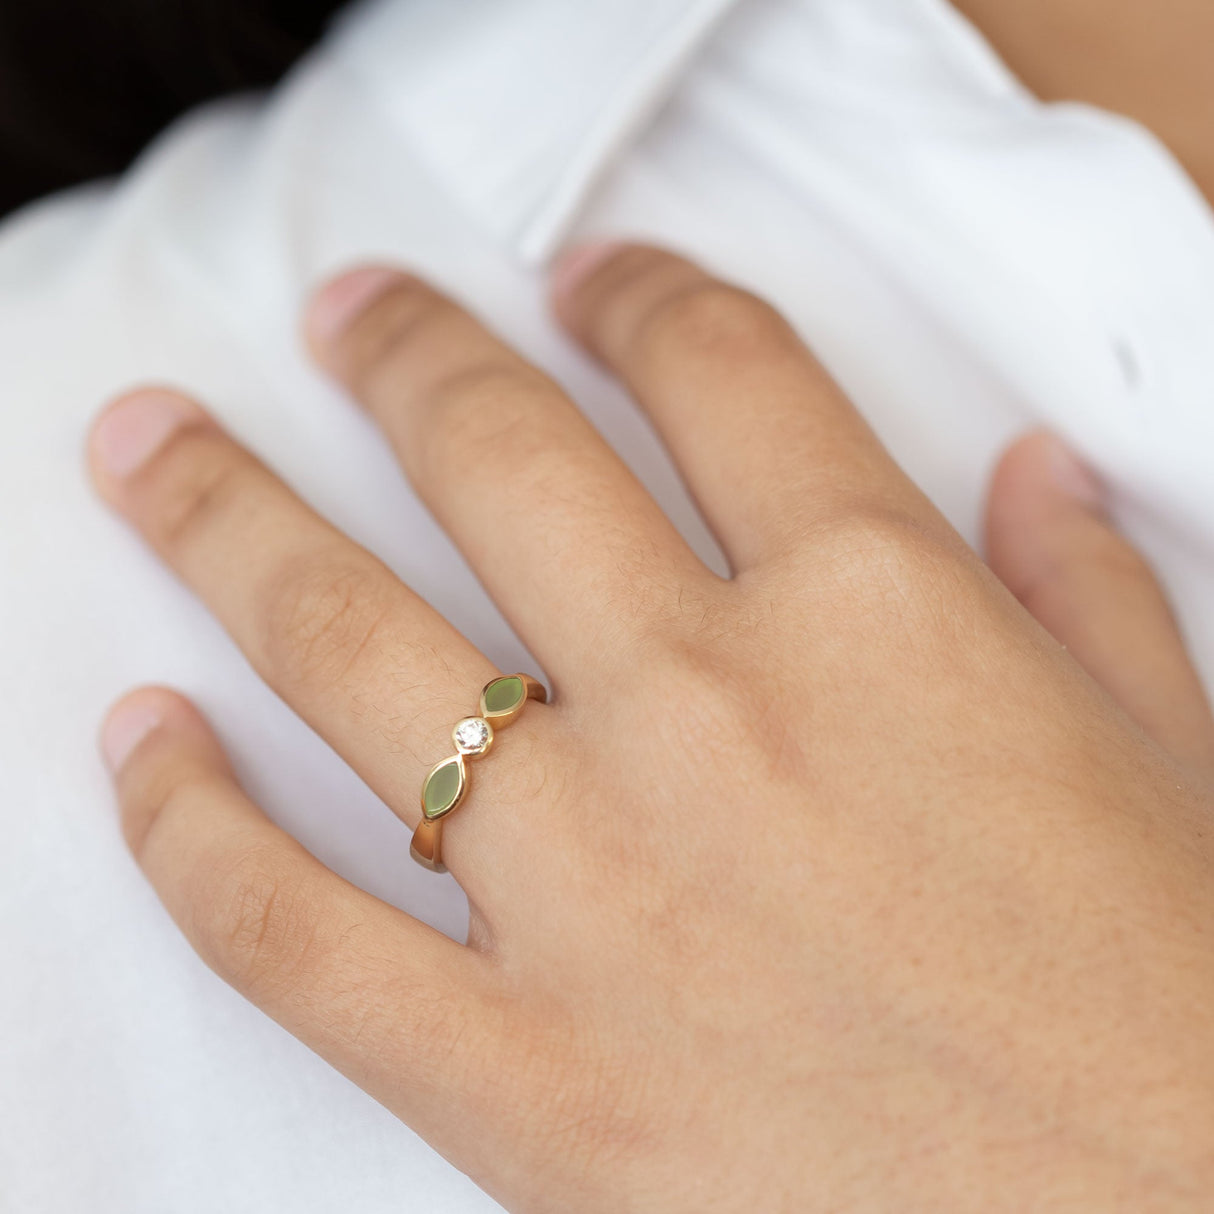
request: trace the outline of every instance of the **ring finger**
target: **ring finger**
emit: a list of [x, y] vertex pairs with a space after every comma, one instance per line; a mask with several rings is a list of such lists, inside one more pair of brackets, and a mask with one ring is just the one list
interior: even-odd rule
[[[413, 827], [421, 817], [417, 792], [426, 770], [449, 750], [451, 724], [474, 709], [476, 691], [497, 672], [480, 652], [370, 554], [319, 517], [261, 463], [226, 434], [201, 407], [181, 395], [161, 389], [146, 389], [119, 399], [104, 412], [93, 431], [89, 458], [100, 493], [135, 525], [166, 562], [202, 597], [268, 684], [328, 740], [400, 817]], [[454, 868], [463, 845], [460, 815], [453, 816], [445, 850]], [[503, 792], [499, 761], [486, 773]], [[539, 714], [527, 714], [533, 730]]]
[[556, 678], [601, 666], [605, 656], [619, 653], [629, 634], [675, 612], [691, 590], [709, 594], [716, 581], [630, 470], [559, 387], [456, 304], [417, 279], [385, 268], [367, 267], [339, 278], [320, 293], [310, 312], [309, 335], [318, 357], [368, 409], [390, 440], [407, 475], [531, 651]]

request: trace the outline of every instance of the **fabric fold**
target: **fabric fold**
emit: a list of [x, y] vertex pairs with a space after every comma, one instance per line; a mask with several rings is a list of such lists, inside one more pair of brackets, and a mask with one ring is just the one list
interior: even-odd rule
[[685, 65], [738, 0], [613, 0], [610, 12], [561, 0], [418, 0], [408, 5], [382, 0], [374, 8], [358, 10], [339, 35], [335, 54], [355, 69], [418, 157], [444, 182], [461, 208], [526, 262], [539, 263], [555, 250], [588, 193], [676, 87]]

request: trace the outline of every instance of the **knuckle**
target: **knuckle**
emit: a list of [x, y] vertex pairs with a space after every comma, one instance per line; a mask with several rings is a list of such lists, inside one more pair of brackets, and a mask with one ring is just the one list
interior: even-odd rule
[[352, 564], [316, 567], [311, 561], [306, 568], [291, 567], [272, 583], [265, 618], [265, 635], [262, 648], [271, 678], [288, 686], [321, 681], [340, 682], [363, 654], [374, 650], [392, 610], [381, 570]]
[[675, 349], [681, 354], [695, 354], [730, 360], [764, 356], [789, 344], [792, 333], [779, 313], [763, 300], [738, 287], [715, 280], [707, 279], [666, 297], [652, 308], [639, 325], [635, 339], [640, 353]]
[[445, 470], [454, 463], [515, 463], [525, 466], [531, 459], [544, 456], [547, 445], [537, 420], [544, 398], [554, 391], [549, 380], [538, 371], [504, 360], [493, 360], [470, 367], [436, 385], [429, 402], [426, 451], [429, 460]]
[[306, 967], [316, 945], [320, 925], [316, 902], [306, 884], [284, 871], [283, 858], [272, 848], [258, 845], [225, 860], [205, 876], [195, 899], [193, 934], [205, 959], [226, 981], [242, 990], [260, 990], [293, 983]]
[[179, 816], [187, 818], [197, 813], [201, 804], [204, 809], [213, 797], [223, 793], [223, 781], [216, 773], [185, 769], [174, 763], [154, 763], [150, 770], [141, 775], [123, 798], [122, 828], [125, 840], [137, 863], [145, 865], [158, 831], [164, 824]]
[[216, 518], [226, 513], [247, 486], [247, 475], [252, 464], [251, 458], [226, 441], [216, 443], [211, 436], [195, 431], [186, 431], [159, 457], [164, 461], [158, 481], [152, 526], [157, 543], [166, 550], [173, 551], [188, 547], [195, 536], [212, 525]]
[[419, 280], [405, 277], [360, 316], [345, 336], [342, 355], [351, 385], [356, 391], [374, 389], [385, 367], [395, 366], [407, 358], [424, 342], [436, 323], [455, 314], [454, 306]]
[[829, 522], [819, 524], [812, 548], [815, 570], [820, 576], [824, 565], [832, 595], [846, 597], [849, 618], [862, 622], [868, 619], [882, 629], [895, 628], [898, 636], [926, 628], [952, 631], [958, 614], [953, 607], [971, 570], [960, 546], [945, 542], [940, 532], [907, 510], [872, 502], [833, 517]]
[[1089, 559], [1110, 581], [1159, 587], [1159, 582], [1155, 570], [1143, 553], [1119, 533], [1110, 528], [1103, 528], [1100, 534], [1100, 538], [1089, 551]]
[[1054, 549], [1044, 548], [1039, 561], [1007, 580], [1008, 588], [1032, 614], [1039, 616], [1048, 612], [1052, 603], [1069, 598], [1081, 599], [1089, 587], [1119, 588], [1136, 593], [1148, 592], [1167, 604], [1166, 595], [1154, 569], [1145, 556], [1123, 536], [1110, 527], [1102, 526], [1096, 533], [1087, 537], [1084, 542]]

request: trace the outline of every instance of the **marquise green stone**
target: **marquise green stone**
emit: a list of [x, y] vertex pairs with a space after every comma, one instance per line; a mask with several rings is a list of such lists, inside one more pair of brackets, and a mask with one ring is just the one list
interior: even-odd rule
[[464, 786], [462, 766], [458, 758], [452, 758], [434, 769], [427, 779], [423, 789], [422, 797], [424, 814], [429, 819], [437, 818], [450, 811], [458, 802]]
[[489, 714], [497, 714], [509, 712], [522, 703], [526, 695], [526, 688], [522, 679], [517, 676], [509, 676], [494, 680], [484, 689], [483, 698], [485, 712]]

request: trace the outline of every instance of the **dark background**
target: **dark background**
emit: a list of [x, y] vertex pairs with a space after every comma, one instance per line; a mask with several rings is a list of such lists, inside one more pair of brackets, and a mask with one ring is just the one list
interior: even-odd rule
[[0, 0], [0, 215], [42, 194], [88, 179], [120, 172], [149, 140], [175, 116], [196, 103], [221, 94], [271, 84], [319, 37], [340, 0]]

